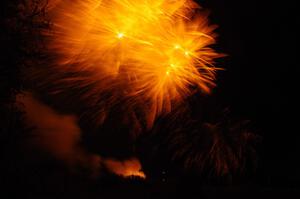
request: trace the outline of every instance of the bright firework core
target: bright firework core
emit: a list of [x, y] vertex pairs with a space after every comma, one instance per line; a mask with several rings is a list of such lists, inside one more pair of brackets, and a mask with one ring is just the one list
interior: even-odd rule
[[[213, 31], [216, 27], [208, 25], [206, 15], [200, 14], [199, 6], [191, 0], [87, 0], [77, 1], [65, 0], [58, 3], [50, 12], [50, 16], [53, 23], [53, 29], [50, 36], [49, 50], [59, 52], [61, 58], [55, 65], [59, 70], [80, 71], [92, 71], [96, 75], [90, 78], [98, 82], [99, 93], [104, 93], [112, 87], [119, 87], [115, 99], [122, 93], [132, 99], [132, 106], [142, 107], [148, 125], [150, 128], [156, 117], [161, 114], [170, 112], [176, 104], [180, 103], [196, 89], [208, 93], [214, 85], [216, 67], [213, 66], [213, 60], [220, 55], [208, 46], [215, 44], [215, 35]], [[110, 98], [110, 103], [115, 103]]]

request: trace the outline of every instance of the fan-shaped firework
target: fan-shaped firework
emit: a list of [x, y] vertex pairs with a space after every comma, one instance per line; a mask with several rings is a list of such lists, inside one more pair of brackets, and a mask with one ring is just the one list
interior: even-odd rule
[[223, 177], [231, 175], [240, 175], [253, 172], [256, 168], [257, 159], [256, 158], [256, 146], [261, 142], [261, 137], [251, 132], [250, 121], [239, 121], [233, 120], [228, 110], [225, 111], [215, 118], [222, 117], [214, 121], [206, 121], [200, 118], [195, 119], [190, 116], [186, 116], [171, 114], [167, 115], [163, 120], [156, 122], [151, 133], [145, 135], [139, 140], [139, 144], [149, 150], [141, 150], [142, 154], [147, 153], [145, 157], [144, 161], [152, 165], [153, 158], [163, 159], [157, 162], [165, 162], [157, 166], [161, 169], [170, 167], [171, 170], [177, 167], [182, 171], [199, 175], [205, 178]]

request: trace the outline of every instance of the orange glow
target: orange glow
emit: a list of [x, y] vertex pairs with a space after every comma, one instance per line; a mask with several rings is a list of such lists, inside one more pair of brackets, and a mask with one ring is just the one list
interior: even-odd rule
[[147, 125], [150, 128], [156, 117], [161, 114], [170, 112], [174, 106], [180, 103], [196, 89], [208, 94], [214, 85], [216, 67], [213, 66], [213, 59], [221, 56], [208, 46], [215, 43], [214, 26], [208, 25], [207, 16], [199, 14], [199, 6], [191, 0], [83, 0], [79, 1], [69, 0], [61, 0], [49, 13], [54, 29], [47, 33], [50, 39], [48, 50], [57, 52], [61, 56], [55, 67], [59, 70], [76, 72], [85, 71], [93, 71], [89, 81], [97, 81], [95, 92], [104, 93], [108, 90], [112, 92], [119, 92], [108, 103], [115, 103], [119, 95], [125, 95], [130, 98], [133, 106], [142, 107]]
[[105, 164], [111, 172], [124, 177], [129, 177], [136, 176], [145, 179], [146, 177], [146, 175], [141, 170], [141, 165], [139, 161], [137, 159], [133, 158], [134, 159], [127, 160], [123, 162], [112, 159], [109, 159], [105, 160]]

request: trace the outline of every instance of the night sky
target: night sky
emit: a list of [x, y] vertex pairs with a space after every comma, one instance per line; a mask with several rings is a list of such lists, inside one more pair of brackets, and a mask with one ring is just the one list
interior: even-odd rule
[[264, 173], [267, 182], [273, 185], [278, 185], [282, 186], [299, 182], [299, 163], [298, 154], [300, 149], [298, 143], [299, 138], [297, 124], [297, 101], [295, 97], [298, 89], [297, 76], [299, 72], [297, 60], [297, 49], [296, 42], [298, 34], [295, 29], [299, 24], [297, 13], [294, 8], [293, 1], [280, 2], [266, 1], [253, 1], [249, 2], [235, 1], [203, 1], [203, 5], [212, 10], [212, 20], [219, 24], [219, 39], [220, 48], [229, 55], [224, 62], [224, 67], [226, 71], [221, 72], [219, 76], [219, 82], [216, 94], [222, 103], [231, 107], [234, 113], [251, 120], [258, 132], [263, 138], [263, 143], [260, 148], [261, 162], [261, 172]]
[[[288, 194], [300, 194], [300, 139], [298, 123], [298, 103], [297, 99], [299, 71], [297, 42], [299, 34], [296, 30], [299, 25], [299, 18], [295, 1], [275, 1], [267, 0], [263, 1], [203, 0], [196, 1], [210, 12], [210, 22], [219, 26], [216, 30], [218, 35], [217, 42], [214, 48], [228, 56], [217, 60], [217, 66], [225, 69], [217, 72], [217, 87], [213, 90], [212, 95], [199, 100], [191, 105], [197, 119], [199, 113], [204, 115], [204, 121], [214, 120], [216, 116], [225, 110], [229, 110], [231, 119], [240, 121], [249, 120], [249, 127], [259, 138], [259, 142], [256, 147], [257, 153], [257, 170], [228, 184], [228, 179], [216, 178], [210, 181], [202, 181], [198, 175], [182, 173], [165, 162], [164, 155], [158, 156], [155, 164], [146, 167], [154, 176], [150, 182], [137, 179], [121, 179], [116, 176], [104, 173], [99, 179], [89, 179], [84, 176], [70, 174], [60, 162], [45, 158], [43, 153], [37, 155], [33, 158], [29, 155], [24, 155], [21, 147], [27, 131], [18, 126], [21, 120], [15, 110], [8, 108], [14, 102], [12, 90], [20, 90], [23, 86], [20, 80], [19, 68], [21, 64], [17, 62], [24, 52], [19, 46], [23, 45], [23, 39], [6, 26], [5, 20], [14, 16], [14, 1], [1, 1], [1, 54], [0, 77], [1, 101], [1, 146], [1, 180], [2, 186], [7, 192], [0, 192], [6, 198], [12, 198], [12, 194], [21, 194], [26, 198], [57, 198], [62, 197], [85, 198], [112, 198], [116, 197], [151, 198], [219, 198], [225, 195], [240, 198], [265, 196], [286, 198]], [[123, 147], [121, 141], [111, 145], [104, 142], [103, 146], [112, 148], [104, 155], [115, 154], [115, 150]], [[91, 150], [96, 151], [102, 148], [94, 148], [96, 137], [88, 138], [83, 143]], [[116, 152], [117, 156], [127, 156], [128, 151], [124, 150], [124, 154]], [[142, 154], [150, 146], [145, 146], [141, 148]], [[114, 117], [107, 125], [114, 125]], [[41, 160], [35, 160], [39, 155]], [[150, 141], [155, 142], [159, 137]], [[196, 97], [190, 101], [195, 102]], [[125, 136], [122, 141], [127, 141]]]

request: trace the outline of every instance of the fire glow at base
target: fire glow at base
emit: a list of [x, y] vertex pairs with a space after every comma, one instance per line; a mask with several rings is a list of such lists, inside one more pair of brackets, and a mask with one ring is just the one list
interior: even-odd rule
[[[120, 96], [127, 96], [129, 105], [133, 110], [141, 107], [147, 126], [151, 127], [156, 117], [161, 114], [170, 112], [176, 105], [182, 102], [197, 89], [208, 94], [214, 85], [216, 67], [213, 66], [213, 60], [221, 55], [212, 50], [209, 46], [215, 43], [214, 26], [208, 25], [207, 16], [199, 13], [199, 6], [191, 0], [76, 0], [50, 1], [49, 14], [52, 25], [52, 30], [44, 33], [49, 39], [47, 50], [58, 53], [57, 60], [53, 67], [57, 71], [68, 71], [75, 73], [89, 72], [91, 74], [88, 78], [78, 77], [70, 77], [63, 80], [71, 82], [75, 79], [84, 83], [81, 84], [91, 84], [96, 81], [93, 91], [102, 94], [109, 93], [110, 96], [104, 104], [117, 104]], [[93, 101], [91, 95], [86, 94], [82, 97]]]

